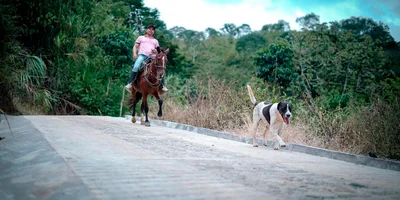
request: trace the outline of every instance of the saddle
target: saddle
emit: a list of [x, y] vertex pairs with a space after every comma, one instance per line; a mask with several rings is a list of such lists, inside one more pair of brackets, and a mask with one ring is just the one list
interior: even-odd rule
[[142, 72], [146, 66], [147, 68], [148, 64], [149, 66], [150, 64], [154, 59], [153, 59], [149, 57], [147, 59], [143, 61], [138, 71], [138, 72]]
[[135, 79], [134, 83], [138, 83], [141, 77], [141, 76], [138, 75], [142, 74], [146, 66], [147, 68], [150, 64], [154, 59], [153, 59], [149, 57], [147, 59], [143, 61], [141, 65], [135, 78]]

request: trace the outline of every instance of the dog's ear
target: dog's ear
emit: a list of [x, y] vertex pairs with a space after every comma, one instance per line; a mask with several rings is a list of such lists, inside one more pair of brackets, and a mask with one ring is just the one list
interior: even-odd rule
[[282, 102], [279, 102], [277, 106], [277, 108], [279, 111], [282, 105]]

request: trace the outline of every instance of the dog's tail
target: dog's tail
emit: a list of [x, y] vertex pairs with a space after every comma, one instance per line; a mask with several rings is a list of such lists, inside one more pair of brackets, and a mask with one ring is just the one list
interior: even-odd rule
[[255, 105], [253, 106], [257, 105], [257, 102], [252, 91], [251, 87], [249, 85], [246, 85], [247, 87], [248, 92], [251, 102]]

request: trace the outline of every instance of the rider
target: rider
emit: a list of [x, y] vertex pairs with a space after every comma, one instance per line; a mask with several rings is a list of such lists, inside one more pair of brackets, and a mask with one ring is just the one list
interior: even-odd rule
[[[156, 48], [160, 46], [159, 45], [158, 40], [154, 38], [154, 33], [156, 28], [154, 25], [150, 25], [147, 27], [146, 34], [143, 36], [139, 36], [137, 39], [135, 44], [133, 48], [133, 60], [136, 60], [134, 64], [132, 66], [132, 70], [129, 79], [128, 83], [125, 87], [129, 92], [132, 86], [132, 82], [135, 81], [138, 71], [144, 61], [149, 57], [154, 58], [157, 52]], [[167, 93], [168, 89], [164, 86], [164, 77], [161, 81], [162, 91]], [[139, 50], [138, 55], [137, 54], [138, 49]]]

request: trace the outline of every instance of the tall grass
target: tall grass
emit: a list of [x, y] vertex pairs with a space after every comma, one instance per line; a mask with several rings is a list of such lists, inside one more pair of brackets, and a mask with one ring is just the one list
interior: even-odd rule
[[[308, 106], [301, 100], [280, 96], [278, 92], [267, 86], [263, 87], [254, 83], [252, 87], [258, 102], [273, 99], [273, 101], [287, 100], [294, 104], [293, 117], [291, 125], [285, 128], [282, 136], [285, 141], [340, 151], [360, 154], [375, 153], [381, 157], [400, 159], [400, 113], [399, 101], [388, 103], [378, 99], [369, 105], [359, 105], [355, 103], [345, 108], [340, 108], [332, 110], [321, 110], [317, 112], [309, 110]], [[253, 106], [250, 101], [245, 86], [235, 89], [231, 84], [213, 80], [203, 82], [191, 80], [195, 82], [186, 84], [185, 102], [179, 101], [170, 96], [165, 99], [163, 119], [195, 126], [230, 132], [242, 136], [252, 136], [250, 125], [252, 116], [252, 110]], [[265, 126], [261, 125], [257, 132], [257, 138], [262, 136]], [[268, 134], [269, 139], [273, 138]]]
[[236, 91], [230, 87], [234, 84], [228, 84], [216, 81], [210, 80], [207, 82], [202, 82], [198, 80], [191, 80], [186, 83], [185, 92], [185, 103], [174, 101], [165, 100], [165, 119], [201, 127], [219, 130], [233, 129], [239, 127], [245, 122], [244, 118], [247, 114], [250, 108], [249, 100], [247, 103], [243, 97], [248, 94], [243, 90]]
[[395, 159], [400, 159], [400, 103], [397, 98], [394, 102], [389, 103], [377, 98], [370, 106], [361, 106], [357, 108], [353, 108], [350, 112], [350, 115], [345, 122], [343, 130], [335, 136], [340, 138], [339, 142], [343, 147], [352, 146], [352, 151], [355, 153], [363, 153], [372, 152], [376, 153], [380, 156]]

